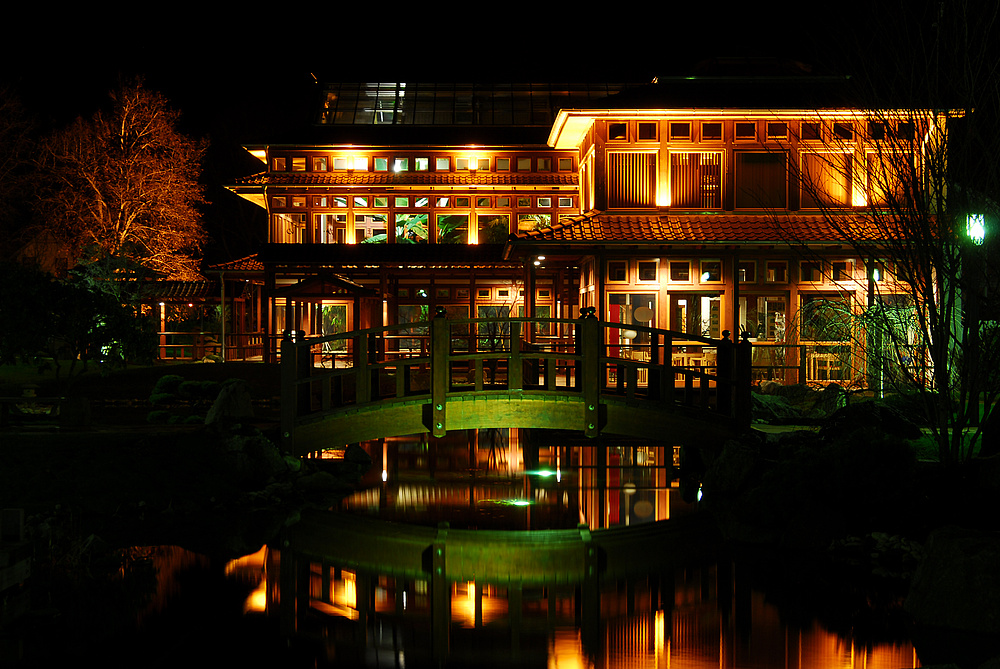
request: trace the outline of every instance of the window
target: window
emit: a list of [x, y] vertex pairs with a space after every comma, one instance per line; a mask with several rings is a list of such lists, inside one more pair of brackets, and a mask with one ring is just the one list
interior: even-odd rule
[[551, 158], [537, 158], [537, 171], [542, 172], [546, 172], [551, 171]]
[[756, 123], [752, 122], [737, 122], [735, 125], [735, 136], [736, 140], [756, 140]]
[[347, 214], [316, 214], [314, 217], [314, 243], [322, 243], [326, 244], [341, 243], [345, 243], [346, 239], [346, 228]]
[[819, 282], [823, 280], [823, 269], [822, 264], [818, 261], [802, 261], [800, 264], [800, 280], [803, 282]]
[[552, 197], [537, 197], [537, 207], [542, 208], [548, 208], [552, 206]]
[[428, 239], [428, 216], [425, 212], [424, 214], [396, 214], [395, 219], [395, 243], [427, 243]]
[[423, 157], [418, 157], [414, 159], [414, 167], [415, 171], [429, 171], [429, 158]]
[[440, 208], [444, 208], [449, 206], [450, 202], [450, 197], [437, 197], [435, 201], [435, 206]]
[[658, 138], [657, 134], [658, 124], [654, 122], [638, 122], [638, 133], [637, 135], [639, 140], [655, 140]]
[[272, 198], [272, 208], [277, 208], [279, 209], [287, 207], [287, 198], [284, 196], [276, 196]]
[[716, 293], [671, 293], [670, 298], [670, 329], [694, 335], [717, 338], [721, 336], [721, 297]]
[[397, 172], [402, 172], [409, 171], [409, 158], [395, 158], [393, 164], [393, 171], [399, 173]]
[[387, 243], [387, 230], [388, 216], [385, 214], [366, 214], [355, 215], [355, 239], [356, 243], [368, 242], [369, 243]]
[[470, 198], [467, 196], [459, 196], [455, 198], [455, 207], [468, 208], [470, 207]]
[[767, 139], [770, 140], [786, 139], [788, 135], [788, 131], [787, 124], [783, 122], [766, 122], [766, 129]]
[[292, 157], [292, 171], [297, 172], [306, 172], [306, 157]]
[[849, 122], [835, 122], [833, 125], [833, 132], [836, 137], [841, 140], [853, 140], [853, 124]]
[[312, 161], [313, 165], [312, 169], [319, 172], [328, 170], [328, 158], [324, 156], [320, 157], [314, 157]]
[[903, 202], [906, 196], [906, 187], [916, 181], [917, 177], [910, 155], [905, 153], [886, 152], [868, 153], [866, 157], [867, 165], [867, 192], [868, 204], [877, 206]]
[[708, 209], [721, 208], [721, 153], [671, 153], [671, 206], [679, 208]]
[[742, 283], [756, 283], [756, 261], [739, 261], [737, 270], [739, 282]]
[[688, 122], [671, 122], [669, 125], [670, 141], [685, 140], [689, 140], [691, 137], [691, 124]]
[[312, 203], [313, 207], [322, 207], [324, 208], [329, 206], [330, 197], [323, 195], [325, 196], [313, 196]]
[[801, 204], [802, 208], [821, 208], [850, 206], [852, 192], [851, 155], [842, 153], [803, 153], [801, 157], [802, 169], [801, 190], [802, 188]]
[[551, 226], [551, 214], [518, 214], [518, 231], [531, 231], [544, 229]]
[[517, 158], [517, 170], [522, 172], [531, 170], [531, 158]]
[[506, 242], [510, 232], [510, 216], [507, 214], [489, 214], [478, 216], [478, 223], [479, 231], [478, 242], [481, 244], [498, 244]]
[[374, 171], [388, 171], [388, 158], [382, 157], [374, 157]]
[[898, 139], [907, 140], [912, 140], [915, 135], [915, 125], [913, 122], [906, 121], [897, 123], [896, 135]]
[[352, 168], [356, 171], [368, 171], [368, 156], [353, 156], [349, 161], [348, 166]]
[[440, 171], [450, 171], [450, 157], [437, 157], [435, 160], [435, 170]]
[[496, 171], [510, 171], [510, 158], [496, 158]]
[[739, 152], [735, 154], [736, 162], [736, 208], [770, 208], [785, 209], [787, 200], [785, 154], [781, 152], [758, 153], [754, 152]]
[[669, 266], [669, 280], [675, 282], [690, 282], [690, 261], [670, 261]]
[[478, 161], [478, 170], [483, 171], [490, 171], [490, 158], [479, 158]]
[[884, 123], [876, 121], [868, 121], [868, 136], [870, 140], [877, 141], [885, 140], [886, 128]]
[[456, 171], [467, 171], [469, 168], [469, 158], [459, 157], [456, 160]]
[[610, 282], [624, 283], [628, 282], [628, 262], [625, 260], [609, 260], [607, 264], [607, 280]]
[[280, 214], [272, 214], [272, 227], [270, 239], [275, 243], [302, 243], [306, 241], [306, 228], [307, 220], [305, 214]]
[[483, 208], [488, 208], [492, 206], [492, 201], [490, 197], [476, 197], [476, 206]]
[[800, 135], [801, 135], [800, 139], [804, 141], [817, 141], [821, 140], [821, 124], [818, 122], [803, 122], [801, 125]]
[[740, 322], [742, 328], [759, 341], [783, 342], [785, 340], [787, 305], [784, 296], [766, 296], [749, 294], [740, 297]]
[[832, 277], [833, 281], [850, 281], [853, 277], [853, 263], [849, 261], [834, 261], [831, 266], [832, 268]]
[[787, 261], [766, 261], [765, 266], [765, 282], [770, 283], [787, 283]]
[[394, 199], [394, 207], [409, 207], [409, 198], [404, 196], [395, 196]]
[[429, 206], [429, 197], [425, 196], [419, 196], [414, 198], [414, 207], [425, 207]]
[[844, 294], [807, 294], [801, 296], [801, 304], [799, 316], [801, 323], [801, 339], [808, 341], [850, 341], [850, 333], [851, 314], [850, 305], [850, 295]]
[[722, 140], [723, 134], [723, 126], [721, 122], [704, 122], [701, 126], [701, 140], [716, 141]]
[[276, 157], [272, 159], [272, 171], [276, 171], [281, 172], [286, 170], [286, 157]]
[[346, 208], [348, 205], [348, 200], [346, 196], [335, 196], [332, 198], [333, 206], [339, 208]]
[[622, 141], [627, 140], [627, 124], [620, 122], [613, 122], [608, 124], [608, 140]]
[[650, 208], [655, 206], [656, 153], [609, 153], [607, 162], [608, 178], [608, 204], [610, 208]]
[[527, 208], [531, 206], [531, 198], [523, 196], [517, 198], [517, 206], [521, 208]]
[[291, 199], [291, 206], [294, 208], [302, 208], [306, 207], [306, 196], [293, 196]]
[[560, 208], [569, 208], [573, 207], [573, 197], [559, 197], [557, 200], [557, 206]]
[[559, 171], [573, 171], [573, 158], [560, 158], [558, 161], [558, 167]]
[[333, 162], [334, 170], [348, 170], [351, 164], [350, 158], [345, 157], [335, 157]]
[[702, 260], [700, 264], [701, 268], [700, 277], [700, 283], [722, 283], [722, 264], [721, 260]]
[[386, 196], [377, 196], [373, 198], [375, 207], [385, 208], [389, 206], [388, 204], [389, 198]]
[[496, 198], [496, 207], [510, 207], [510, 197], [506, 196], [501, 196]]
[[614, 358], [627, 351], [633, 357], [642, 356], [648, 359], [650, 342], [650, 332], [638, 331], [632, 327], [637, 325], [648, 327], [656, 324], [657, 295], [650, 293], [608, 293], [608, 322], [619, 323], [623, 327], [610, 329], [608, 333], [611, 350], [609, 354]]
[[437, 217], [437, 223], [436, 230], [438, 243], [464, 244], [468, 242], [468, 222], [469, 216], [466, 214], [442, 214]]
[[365, 196], [355, 196], [353, 199], [353, 203], [354, 207], [366, 208], [369, 204], [369, 198]]
[[637, 266], [637, 278], [638, 282], [657, 282], [659, 278], [658, 275], [658, 261], [652, 260], [654, 261], [638, 261]]

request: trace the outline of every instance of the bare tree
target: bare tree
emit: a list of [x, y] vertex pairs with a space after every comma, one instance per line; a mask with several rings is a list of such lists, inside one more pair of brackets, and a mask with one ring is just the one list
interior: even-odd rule
[[1000, 331], [986, 318], [993, 298], [989, 253], [994, 250], [1000, 186], [996, 157], [1000, 152], [1000, 139], [995, 126], [1000, 103], [1000, 62], [995, 51], [994, 34], [1000, 25], [996, 4], [957, 1], [945, 3], [911, 4], [899, 8], [896, 24], [885, 35], [892, 48], [866, 55], [877, 66], [863, 67], [855, 78], [855, 94], [861, 101], [856, 114], [819, 118], [815, 128], [803, 124], [794, 179], [801, 185], [802, 207], [818, 209], [866, 264], [866, 303], [857, 319], [857, 339], [868, 387], [877, 391], [914, 392], [921, 397], [942, 462], [961, 462], [971, 457], [1000, 390], [994, 370], [1000, 362]]
[[73, 257], [93, 259], [103, 256], [122, 256], [170, 279], [197, 279], [200, 248], [205, 236], [197, 207], [203, 202], [203, 188], [198, 184], [205, 144], [181, 134], [177, 128], [179, 113], [171, 109], [163, 95], [145, 88], [140, 80], [111, 93], [111, 110], [95, 114], [90, 120], [79, 119], [69, 127], [52, 135], [45, 141], [38, 162], [47, 182], [40, 192], [41, 228], [72, 251]]

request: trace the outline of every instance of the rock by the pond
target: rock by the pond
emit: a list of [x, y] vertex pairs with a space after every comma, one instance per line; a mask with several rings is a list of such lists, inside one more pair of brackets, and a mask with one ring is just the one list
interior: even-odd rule
[[250, 393], [246, 381], [238, 380], [222, 387], [212, 406], [206, 415], [205, 424], [211, 426], [229, 425], [247, 420], [254, 416]]

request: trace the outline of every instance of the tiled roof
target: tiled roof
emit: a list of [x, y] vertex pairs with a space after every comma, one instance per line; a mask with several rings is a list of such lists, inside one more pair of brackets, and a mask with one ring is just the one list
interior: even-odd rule
[[576, 242], [609, 244], [646, 242], [663, 243], [793, 243], [844, 242], [861, 239], [876, 241], [883, 237], [879, 231], [859, 217], [844, 216], [835, 220], [820, 215], [793, 215], [783, 216], [731, 214], [626, 216], [593, 213], [564, 219], [551, 227], [536, 231], [519, 233], [517, 241], [564, 243]]
[[182, 300], [217, 297], [219, 289], [217, 282], [211, 281], [152, 281], [143, 286], [143, 294], [146, 299], [175, 300]]
[[453, 185], [483, 186], [494, 185], [507, 185], [514, 186], [531, 185], [576, 186], [578, 182], [577, 173], [500, 173], [475, 171], [471, 172], [407, 172], [403, 173], [387, 172], [291, 172], [275, 173], [263, 172], [236, 180], [235, 186], [339, 186]]
[[258, 259], [257, 253], [252, 255], [218, 264], [209, 266], [209, 270], [222, 271], [233, 271], [262, 272], [264, 268], [263, 264]]

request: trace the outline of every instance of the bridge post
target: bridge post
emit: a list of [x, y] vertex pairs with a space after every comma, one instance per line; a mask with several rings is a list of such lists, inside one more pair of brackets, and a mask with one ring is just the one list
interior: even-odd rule
[[718, 378], [717, 387], [717, 408], [720, 414], [733, 417], [734, 378], [735, 353], [733, 343], [730, 339], [730, 330], [723, 330], [717, 349], [717, 364], [716, 373]]
[[600, 403], [602, 331], [593, 307], [588, 307], [581, 310], [584, 316], [578, 331], [579, 340], [578, 344], [582, 360], [582, 369], [580, 375], [584, 405], [583, 427], [585, 436], [594, 437], [600, 433]]
[[450, 345], [450, 325], [445, 316], [446, 310], [442, 307], [438, 307], [430, 325], [431, 343], [431, 423], [429, 427], [432, 435], [436, 437], [444, 437], [447, 432], [446, 407], [446, 397], [450, 383], [450, 367], [449, 363]]
[[734, 415], [738, 427], [745, 429], [749, 428], [751, 420], [752, 393], [751, 389], [752, 375], [752, 344], [749, 340], [749, 332], [743, 331], [740, 343], [736, 345], [734, 375], [735, 396]]
[[310, 389], [307, 384], [297, 384], [296, 382], [300, 377], [309, 375], [309, 349], [306, 345], [296, 346], [296, 342], [304, 341], [305, 331], [293, 330], [285, 330], [281, 342], [281, 362], [280, 366], [281, 388], [281, 443], [284, 450], [296, 453], [294, 447], [294, 433], [296, 420], [300, 413], [309, 411]]

